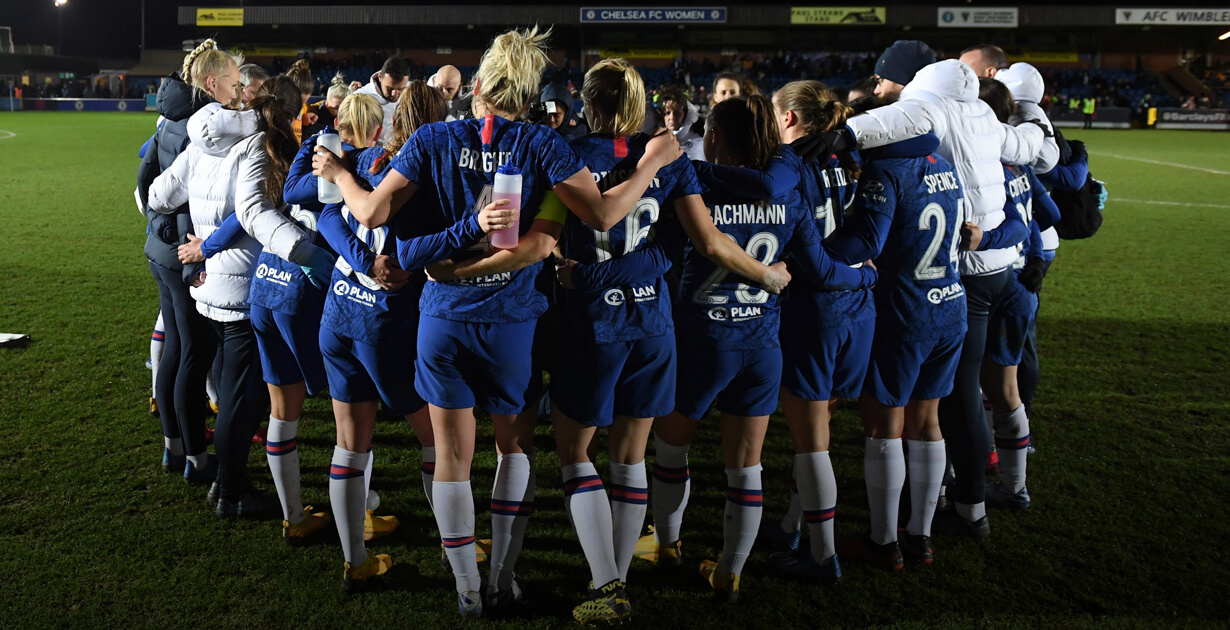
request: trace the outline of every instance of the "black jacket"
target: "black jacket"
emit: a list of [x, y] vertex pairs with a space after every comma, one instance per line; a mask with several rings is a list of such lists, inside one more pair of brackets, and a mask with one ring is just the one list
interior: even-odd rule
[[149, 228], [144, 251], [149, 260], [167, 269], [182, 270], [177, 254], [177, 246], [187, 242], [186, 235], [192, 233], [192, 224], [187, 204], [170, 214], [162, 214], [148, 209], [148, 190], [154, 179], [173, 164], [174, 160], [188, 147], [187, 121], [194, 113], [212, 100], [209, 96], [192, 88], [175, 72], [170, 75], [159, 88], [157, 96], [158, 111], [165, 120], [158, 129], [139, 167], [137, 190], [148, 221]]

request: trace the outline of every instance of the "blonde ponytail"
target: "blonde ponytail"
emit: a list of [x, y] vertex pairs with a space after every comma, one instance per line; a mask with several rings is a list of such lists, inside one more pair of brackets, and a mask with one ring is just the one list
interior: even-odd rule
[[348, 84], [342, 74], [339, 72], [332, 78], [331, 85], [326, 94], [327, 99], [336, 99], [343, 100], [352, 94]]
[[551, 33], [550, 28], [540, 34], [537, 27], [526, 30], [512, 30], [497, 36], [483, 55], [475, 78], [474, 93], [475, 99], [485, 104], [488, 109], [519, 115], [538, 92], [543, 70], [550, 63], [547, 54], [547, 40]]
[[581, 93], [589, 111], [598, 118], [614, 121], [611, 125], [602, 124], [602, 131], [624, 137], [636, 134], [643, 127], [645, 115], [645, 96], [644, 83], [638, 71], [624, 59], [613, 58], [603, 60], [594, 65], [586, 74]]
[[339, 130], [345, 129], [353, 136], [354, 144], [357, 148], [365, 148], [369, 147], [376, 130], [381, 124], [383, 120], [383, 109], [374, 97], [368, 94], [351, 94], [344, 99], [338, 109], [336, 120], [336, 125]]
[[232, 63], [238, 68], [244, 61], [242, 54], [223, 51], [217, 48], [217, 43], [212, 39], [207, 39], [185, 57], [184, 63], [181, 73], [184, 80], [198, 90], [204, 91], [208, 77], [226, 73]]

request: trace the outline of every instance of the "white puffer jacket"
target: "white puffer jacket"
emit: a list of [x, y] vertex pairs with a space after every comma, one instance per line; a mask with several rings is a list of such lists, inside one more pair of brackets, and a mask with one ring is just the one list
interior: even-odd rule
[[[1039, 104], [1045, 92], [1044, 80], [1039, 72], [1031, 65], [1023, 62], [1018, 62], [996, 74], [996, 79], [1004, 83], [1017, 101], [1018, 109], [1009, 122], [1016, 125], [1028, 120], [1038, 120], [1053, 129], [1053, 126]], [[1058, 164], [1060, 152], [1055, 137], [1047, 137], [1044, 142], [1041, 153], [1032, 166], [1037, 174], [1049, 172]], [[1056, 229], [1052, 227], [1041, 233], [1043, 248], [1047, 250], [1058, 249], [1059, 239]]]
[[391, 137], [393, 126], [393, 116], [397, 106], [396, 100], [389, 101], [381, 94], [381, 87], [379, 83], [379, 73], [377, 72], [371, 76], [369, 83], [354, 91], [355, 94], [367, 94], [373, 96], [382, 107], [383, 115], [383, 125], [381, 135], [378, 141], [382, 143]]
[[[1044, 134], [1040, 128], [1031, 124], [1017, 128], [999, 122], [988, 105], [978, 98], [979, 86], [977, 77], [969, 67], [955, 59], [938, 62], [920, 70], [902, 92], [899, 102], [851, 118], [847, 123], [860, 148], [877, 147], [934, 132], [941, 142], [938, 153], [953, 163], [962, 182], [966, 196], [965, 219], [987, 230], [997, 227], [1004, 219], [1005, 188], [1002, 162], [1012, 164], [1031, 164], [1040, 151]], [[1011, 265], [1018, 255], [1015, 248], [960, 253], [959, 268], [962, 275], [985, 275], [997, 272]]]
[[693, 103], [687, 102], [687, 113], [680, 129], [674, 133], [681, 148], [690, 160], [704, 161], [703, 136], [696, 132], [695, 128], [700, 118], [698, 108]]
[[261, 189], [264, 173], [263, 134], [256, 134], [256, 117], [252, 111], [235, 112], [215, 103], [204, 107], [189, 119], [188, 130], [191, 143], [170, 168], [156, 179], [150, 189], [149, 204], [155, 210], [169, 212], [188, 202], [197, 238], [207, 239], [230, 214], [240, 210], [239, 219], [246, 232], [232, 244], [206, 260], [206, 282], [190, 290], [200, 312], [212, 320], [226, 322], [247, 319], [249, 288], [262, 247], [253, 234], [269, 243], [273, 253], [296, 262], [306, 259], [312, 246], [306, 233], [262, 200]]

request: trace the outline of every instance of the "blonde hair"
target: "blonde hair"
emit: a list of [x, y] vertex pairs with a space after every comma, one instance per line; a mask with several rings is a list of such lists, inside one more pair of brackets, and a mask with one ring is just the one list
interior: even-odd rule
[[512, 30], [497, 36], [483, 55], [475, 79], [473, 92], [475, 99], [484, 103], [490, 109], [519, 115], [538, 92], [542, 73], [549, 61], [547, 54], [547, 40], [551, 33], [550, 28], [540, 34], [537, 27], [526, 30]]
[[[821, 82], [813, 80], [801, 80], [788, 83], [773, 94], [776, 104], [786, 111], [794, 112], [798, 117], [805, 133], [810, 134], [833, 131], [845, 125], [848, 118], [854, 114], [852, 108], [840, 100], [831, 89]], [[860, 170], [859, 164], [849, 153], [843, 151], [838, 156], [841, 166], [857, 178]]]
[[351, 94], [343, 100], [337, 111], [336, 125], [339, 130], [344, 128], [353, 136], [355, 147], [360, 148], [367, 148], [376, 130], [383, 122], [383, 112], [382, 108], [375, 98], [368, 94]]
[[601, 60], [586, 73], [581, 94], [597, 124], [598, 113], [605, 120], [613, 116], [612, 132], [618, 136], [630, 136], [640, 131], [644, 124], [646, 101], [643, 80], [637, 70], [621, 57]]
[[350, 95], [351, 91], [349, 86], [342, 74], [338, 71], [332, 79], [331, 85], [328, 90], [326, 96], [327, 99], [344, 99]]
[[206, 39], [185, 57], [181, 73], [182, 78], [195, 88], [199, 90], [205, 90], [205, 82], [208, 77], [224, 74], [232, 63], [237, 67], [243, 64], [243, 58], [241, 54], [223, 51], [218, 49], [217, 44], [214, 39]]

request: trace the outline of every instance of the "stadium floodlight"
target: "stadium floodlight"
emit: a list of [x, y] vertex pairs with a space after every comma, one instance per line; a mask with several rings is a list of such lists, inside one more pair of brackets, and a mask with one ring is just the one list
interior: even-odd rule
[[57, 7], [61, 7], [66, 6], [68, 0], [54, 0], [54, 5]]
[[1228, 32], [1221, 34], [1218, 39], [1221, 40], [1225, 40], [1229, 38], [1230, 38], [1230, 31], [1226, 31]]

